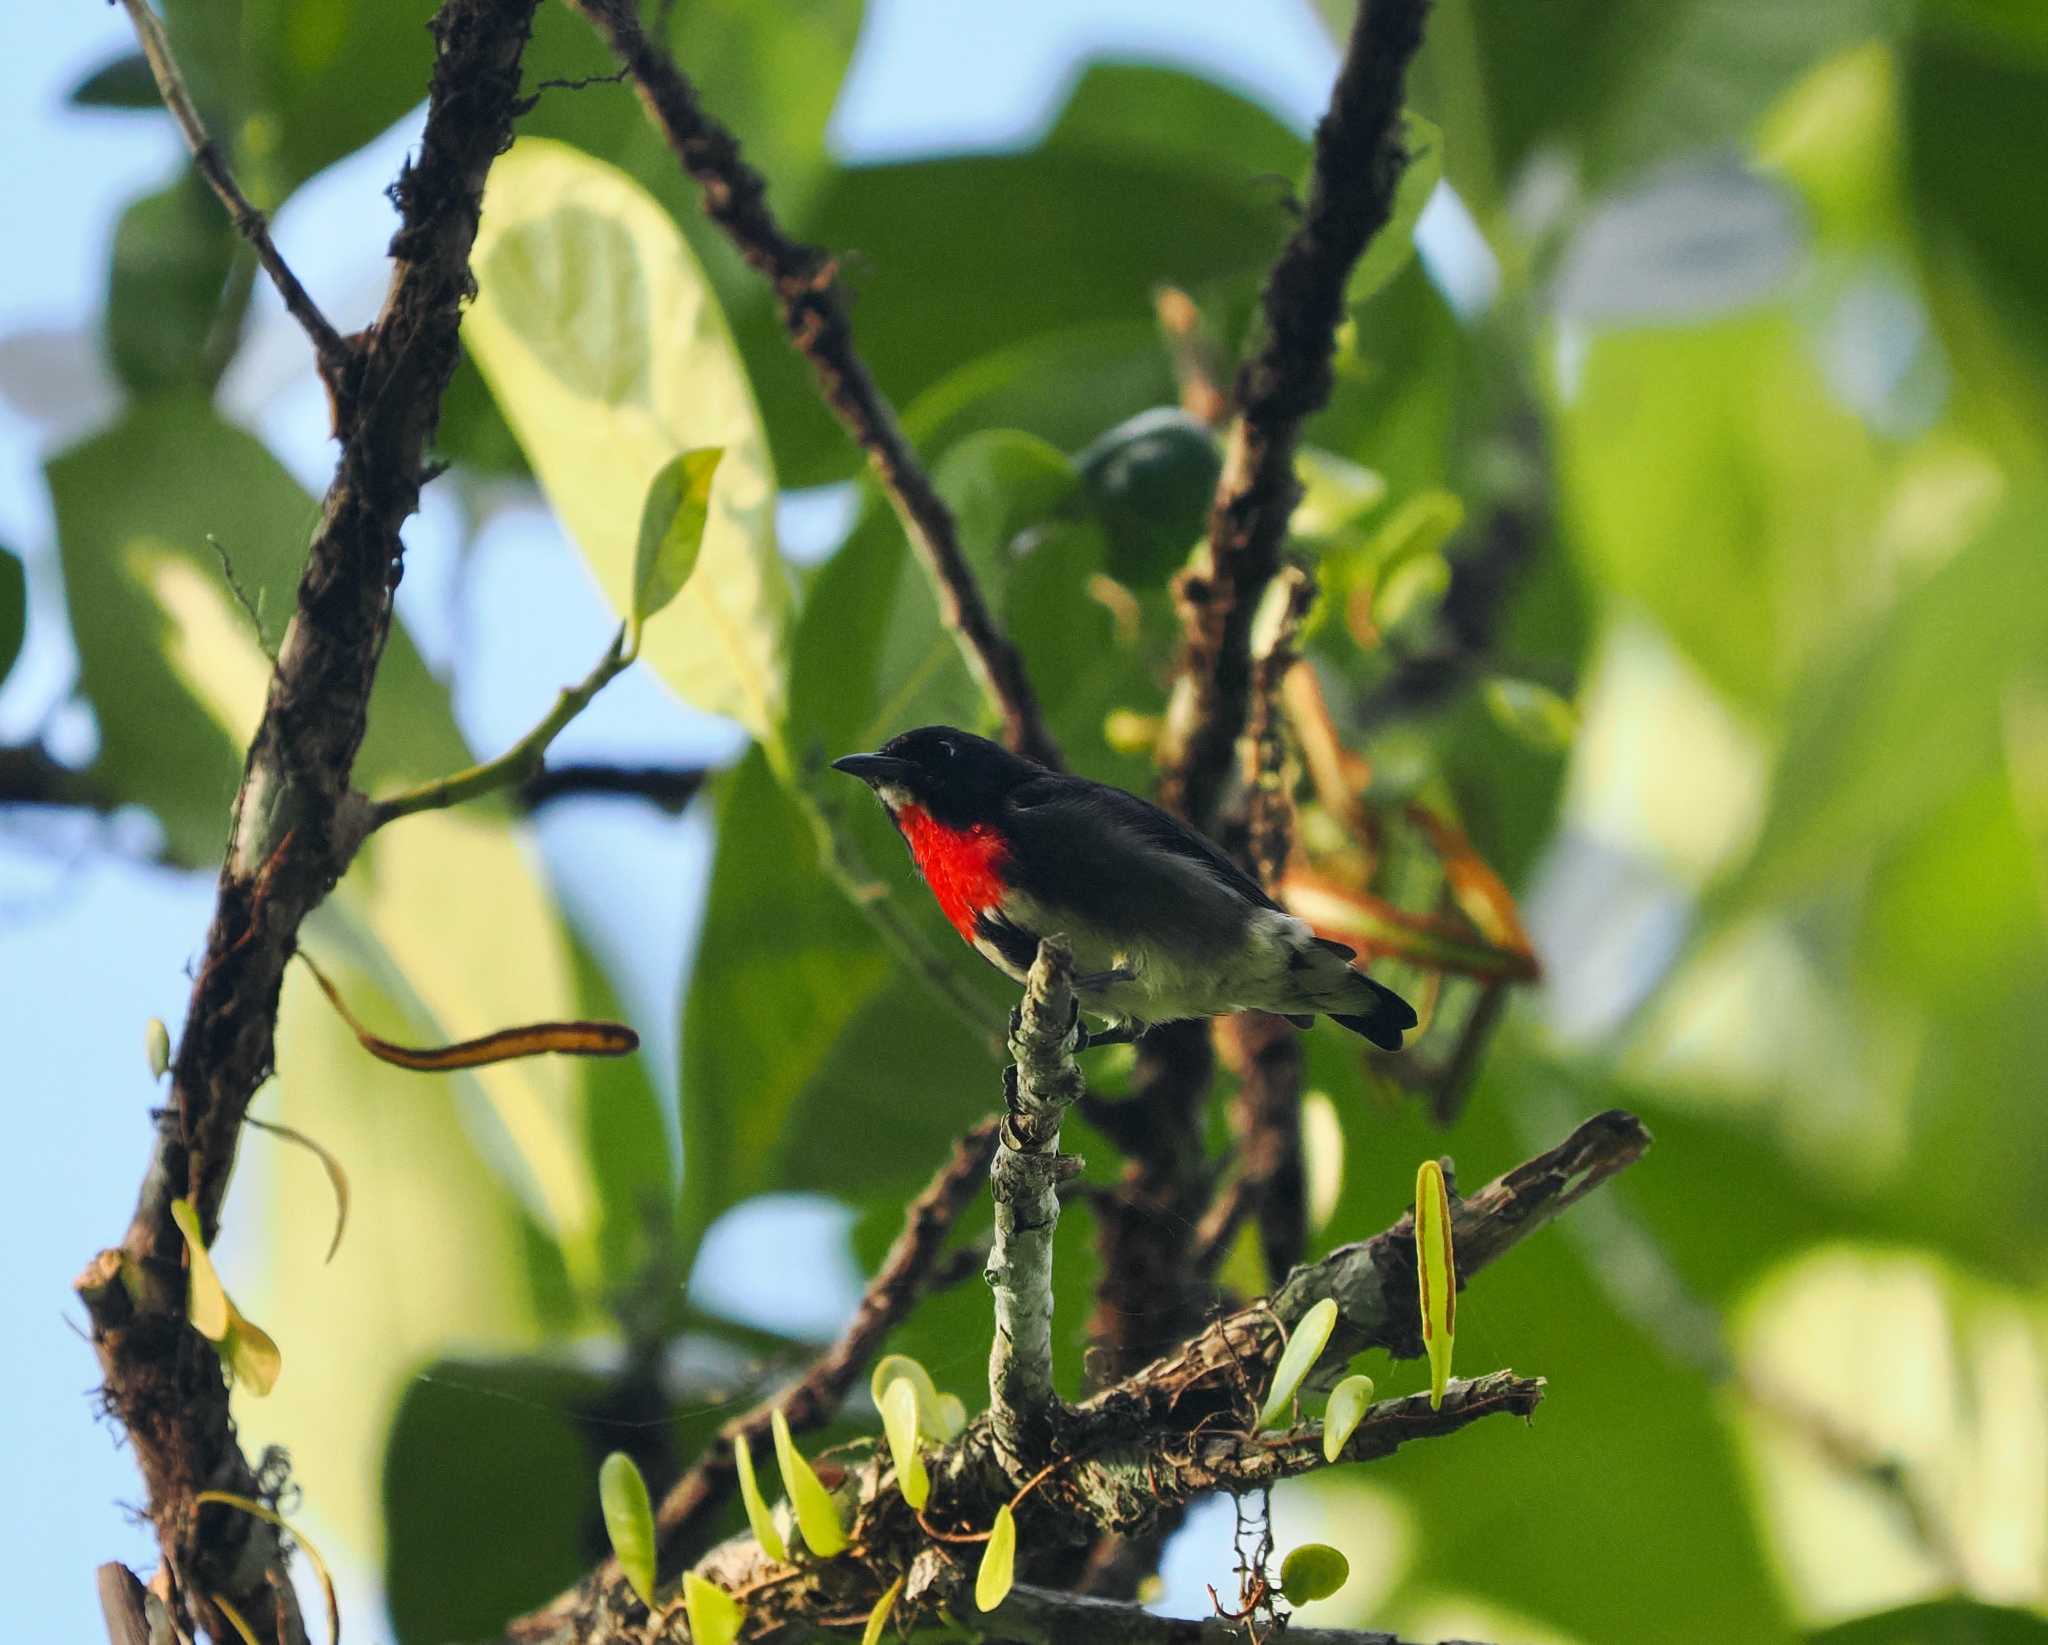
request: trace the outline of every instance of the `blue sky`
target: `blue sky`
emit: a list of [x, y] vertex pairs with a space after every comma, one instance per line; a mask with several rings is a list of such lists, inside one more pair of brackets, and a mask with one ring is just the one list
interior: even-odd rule
[[[124, 1226], [147, 1147], [143, 1026], [152, 1015], [177, 1024], [210, 906], [210, 878], [138, 867], [117, 848], [136, 826], [28, 818], [0, 824], [0, 1021], [7, 1030], [11, 1131], [10, 1352], [0, 1360], [0, 1454], [13, 1464], [6, 1549], [22, 1577], [11, 1585], [21, 1638], [99, 1638], [92, 1567], [110, 1557], [150, 1566], [151, 1540], [124, 1507], [141, 1497], [132, 1463], [92, 1413], [95, 1370], [69, 1289], [76, 1271]], [[29, 656], [0, 696], [0, 741], [45, 729], [71, 753], [90, 750], [91, 724], [77, 713], [48, 718], [71, 678], [41, 461], [113, 404], [90, 339], [119, 207], [178, 163], [175, 137], [163, 119], [66, 110], [65, 91], [131, 42], [117, 6], [73, 4], [19, 9], [0, 66], [0, 198], [20, 237], [0, 294], [0, 539], [30, 560], [33, 608]], [[1134, 55], [1193, 66], [1256, 96], [1304, 131], [1325, 97], [1335, 57], [1306, 0], [1267, 3], [1249, 28], [1243, 0], [1052, 0], [963, 6], [956, 0], [870, 0], [868, 28], [832, 131], [840, 151], [855, 158], [1020, 142], [1048, 116], [1078, 62], [1094, 54]], [[403, 611], [430, 660], [454, 675], [465, 728], [480, 748], [496, 748], [529, 725], [556, 680], [581, 675], [608, 625], [538, 510], [494, 523], [458, 589], [451, 512], [431, 497], [411, 529]], [[700, 898], [707, 841], [699, 820], [668, 821], [616, 806], [565, 812], [546, 823], [544, 844], [571, 903], [591, 924], [658, 1056], [673, 1068], [674, 1000]], [[280, 217], [277, 239], [344, 328], [366, 320], [380, 288], [385, 186], [415, 127], [410, 122], [314, 183]], [[322, 489], [328, 464], [318, 398], [295, 335], [268, 300], [225, 397], [311, 489]], [[565, 754], [700, 758], [733, 752], [736, 735], [629, 675], [564, 739]], [[788, 1301], [783, 1324], [828, 1331], [851, 1300], [842, 1221], [816, 1206], [775, 1220], [790, 1272], [815, 1271], [817, 1283]], [[728, 1237], [709, 1246], [705, 1290], [743, 1291], [718, 1255], [749, 1243]], [[352, 1604], [353, 1638], [384, 1638], [380, 1616]], [[633, 898], [602, 895], [627, 876]]]

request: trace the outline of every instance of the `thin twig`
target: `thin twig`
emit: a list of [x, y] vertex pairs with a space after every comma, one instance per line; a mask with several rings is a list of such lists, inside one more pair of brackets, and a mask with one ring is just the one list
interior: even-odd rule
[[520, 784], [516, 798], [522, 810], [537, 810], [562, 799], [609, 797], [641, 799], [666, 814], [679, 815], [702, 789], [711, 772], [702, 766], [626, 765], [592, 762], [573, 762], [545, 766]]
[[122, 0], [162, 98], [191, 151], [196, 169], [225, 207], [234, 227], [251, 245], [288, 311], [313, 343], [322, 378], [339, 401], [354, 352], [329, 321], [280, 254], [270, 234], [267, 218], [245, 197], [194, 104], [164, 28], [145, 0]]
[[372, 831], [405, 816], [428, 810], [444, 809], [487, 794], [526, 783], [541, 772], [547, 747], [632, 660], [626, 649], [627, 630], [623, 625], [591, 672], [579, 685], [561, 689], [552, 708], [532, 730], [499, 756], [465, 770], [373, 802], [368, 828]]
[[1208, 823], [1231, 768], [1233, 749], [1245, 723], [1249, 675], [1248, 634], [1261, 592], [1278, 568], [1289, 520], [1301, 493], [1293, 465], [1300, 427], [1329, 397], [1335, 336], [1351, 271], [1370, 240], [1387, 223], [1406, 160], [1400, 125], [1405, 71], [1421, 42], [1426, 0], [1361, 0], [1328, 111], [1317, 128], [1306, 210], [1267, 278], [1262, 297], [1263, 343], [1241, 368], [1234, 387], [1238, 416], [1226, 446], [1203, 560], [1175, 583], [1185, 631], [1185, 652], [1168, 718], [1161, 800], [1200, 827]]
[[569, 0], [608, 42], [632, 78], [651, 117], [700, 189], [706, 213], [771, 286], [792, 345], [813, 366], [824, 401], [865, 453], [935, 588], [942, 619], [955, 636], [971, 670], [1002, 719], [1005, 740], [1015, 751], [1055, 767], [1061, 760], [1020, 657], [992, 615], [959, 545], [956, 523], [904, 436], [891, 406], [854, 347], [851, 323], [838, 287], [836, 262], [826, 251], [789, 238], [767, 203], [764, 181], [745, 161], [735, 136], [706, 111], [666, 45], [649, 36], [631, 0]]

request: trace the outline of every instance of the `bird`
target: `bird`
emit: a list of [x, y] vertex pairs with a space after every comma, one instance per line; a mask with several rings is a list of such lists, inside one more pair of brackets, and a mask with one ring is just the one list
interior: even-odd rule
[[1397, 1050], [1418, 1016], [1404, 999], [1354, 966], [1355, 950], [1315, 934], [1209, 840], [1164, 810], [1119, 788], [1050, 769], [982, 737], [950, 726], [932, 725], [902, 732], [874, 752], [840, 756], [832, 768], [865, 782], [884, 807], [947, 921], [988, 962], [1017, 982], [1025, 979], [1043, 936], [1064, 935], [1073, 953], [1077, 1002], [1107, 1024], [1087, 1044], [1128, 1042], [1158, 1024], [1258, 1009], [1288, 1018], [1304, 1029], [1320, 1014], [1387, 1051]]

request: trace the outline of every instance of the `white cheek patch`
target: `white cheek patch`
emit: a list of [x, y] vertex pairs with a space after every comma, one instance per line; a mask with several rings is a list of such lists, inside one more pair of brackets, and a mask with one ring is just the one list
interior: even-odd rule
[[908, 790], [896, 784], [884, 782], [875, 785], [874, 792], [892, 814], [913, 803], [913, 798]]

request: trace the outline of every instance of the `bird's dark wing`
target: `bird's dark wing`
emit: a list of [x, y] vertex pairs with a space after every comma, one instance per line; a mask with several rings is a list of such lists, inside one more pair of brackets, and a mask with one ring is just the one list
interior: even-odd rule
[[[1117, 788], [1076, 777], [1049, 774], [1014, 789], [1008, 803], [1026, 825], [1017, 832], [1035, 841], [1064, 843], [1070, 856], [1069, 862], [1024, 865], [1061, 879], [1094, 866], [1111, 875], [1123, 871], [1123, 865], [1101, 862], [1100, 841], [1121, 837], [1142, 850], [1156, 851], [1199, 866], [1223, 888], [1258, 907], [1279, 910], [1279, 906], [1258, 883], [1209, 840], [1157, 806]], [[1081, 900], [1057, 894], [1061, 887], [1049, 887], [1060, 902]], [[1104, 886], [1113, 901], [1117, 888]]]

